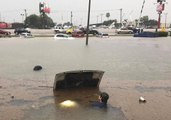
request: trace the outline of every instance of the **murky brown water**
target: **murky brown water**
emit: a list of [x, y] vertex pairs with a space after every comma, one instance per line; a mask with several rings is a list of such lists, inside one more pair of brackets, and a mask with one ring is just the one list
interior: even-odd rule
[[[105, 71], [101, 84], [103, 91], [112, 86], [113, 85], [109, 83], [113, 80], [135, 80], [139, 81], [148, 80], [170, 80], [171, 78], [170, 72], [171, 72], [171, 38], [148, 38], [146, 39], [142, 38], [122, 37], [112, 37], [114, 38], [104, 39], [91, 38], [88, 46], [85, 46], [85, 39], [65, 40], [53, 40], [53, 38], [36, 38], [30, 39], [8, 38], [1, 38], [0, 41], [0, 94], [0, 115], [3, 120], [19, 119], [26, 120], [44, 120], [60, 119], [64, 120], [69, 118], [74, 120], [83, 119], [98, 119], [102, 120], [106, 119], [110, 120], [111, 119], [125, 119], [121, 108], [109, 104], [109, 107], [107, 111], [92, 109], [89, 105], [87, 101], [92, 100], [96, 100], [96, 95], [100, 90], [95, 91], [93, 90], [72, 91], [63, 93], [64, 92], [59, 92], [55, 97], [51, 87], [53, 85], [55, 74], [61, 72], [71, 70], [89, 69]], [[74, 100], [77, 104], [77, 107], [68, 109], [59, 107], [59, 103], [65, 99], [70, 99]], [[43, 66], [43, 70], [39, 72], [34, 72], [33, 67], [38, 64]], [[12, 114], [8, 117], [7, 111], [8, 111]]]

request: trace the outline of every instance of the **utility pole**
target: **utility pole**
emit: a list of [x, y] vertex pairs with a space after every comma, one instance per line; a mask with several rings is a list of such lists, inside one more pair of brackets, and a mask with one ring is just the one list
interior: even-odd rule
[[103, 20], [102, 21], [103, 17], [104, 14], [100, 14], [101, 16], [101, 24]]
[[25, 26], [27, 26], [26, 23], [27, 15], [27, 11], [28, 10], [24, 9], [25, 15], [25, 23], [24, 21]]
[[120, 10], [120, 29], [122, 26], [122, 7]]
[[71, 26], [73, 26], [72, 19], [73, 15], [71, 10]]
[[97, 16], [97, 23], [98, 25], [98, 20], [99, 16]]
[[28, 10], [24, 9], [25, 15], [25, 21], [27, 17], [27, 11]]
[[90, 16], [91, 3], [91, 0], [89, 0], [88, 9], [88, 15], [87, 24], [86, 37], [86, 45], [88, 45], [88, 41], [89, 35], [88, 36], [89, 32], [89, 28]]

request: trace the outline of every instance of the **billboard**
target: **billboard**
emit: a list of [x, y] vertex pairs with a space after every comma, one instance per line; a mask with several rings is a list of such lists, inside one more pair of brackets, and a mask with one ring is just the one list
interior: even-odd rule
[[156, 10], [158, 13], [162, 13], [162, 12], [164, 9], [165, 5], [161, 3], [160, 2], [157, 6]]
[[39, 3], [39, 12], [42, 13], [48, 13], [49, 15], [50, 11], [50, 7], [49, 7], [44, 3]]

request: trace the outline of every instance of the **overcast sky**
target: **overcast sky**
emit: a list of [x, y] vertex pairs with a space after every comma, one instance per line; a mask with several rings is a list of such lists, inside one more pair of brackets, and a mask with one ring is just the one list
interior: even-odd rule
[[[1, 21], [12, 22], [21, 22], [23, 18], [22, 18], [21, 14], [24, 14], [24, 9], [26, 9], [29, 16], [31, 14], [35, 14], [39, 15], [39, 2], [45, 2], [51, 8], [51, 12], [49, 15], [53, 20], [53, 21], [58, 23], [70, 21], [71, 10], [73, 14], [73, 23], [79, 25], [77, 24], [81, 24], [85, 25], [87, 20], [87, 18], [88, 0], [0, 0], [0, 19]], [[120, 13], [119, 9], [123, 8], [123, 19], [127, 19], [131, 21], [131, 20], [138, 19], [140, 15], [140, 13], [142, 6], [144, 0], [90, 0], [92, 1], [91, 8], [91, 23], [96, 23], [97, 21], [100, 22], [106, 20], [105, 14], [108, 12], [110, 13], [110, 19], [115, 19], [120, 20]], [[146, 0], [143, 11], [142, 16], [148, 15], [150, 19], [158, 19], [158, 15], [156, 11], [156, 4], [155, 4], [157, 0]], [[167, 0], [168, 4], [167, 2], [164, 13], [162, 16], [162, 22], [165, 22], [166, 14], [167, 12], [167, 22], [171, 24], [171, 0]]]

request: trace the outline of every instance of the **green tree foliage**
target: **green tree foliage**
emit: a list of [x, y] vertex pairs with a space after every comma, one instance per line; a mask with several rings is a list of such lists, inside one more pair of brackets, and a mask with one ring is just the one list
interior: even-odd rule
[[154, 26], [157, 26], [157, 20], [151, 19], [150, 20], [148, 16], [144, 16], [140, 19], [141, 23], [143, 23], [145, 27], [147, 27], [152, 26], [150, 27]]
[[147, 22], [146, 26], [157, 26], [158, 21], [153, 19], [151, 19]]
[[140, 21], [147, 22], [148, 22], [149, 18], [148, 16], [144, 16], [142, 17], [141, 17]]
[[36, 28], [40, 29], [45, 28], [50, 28], [54, 26], [53, 20], [45, 14], [40, 16], [38, 16], [34, 14], [33, 14], [29, 16], [28, 16], [25, 21], [25, 25], [28, 27], [32, 28]]

